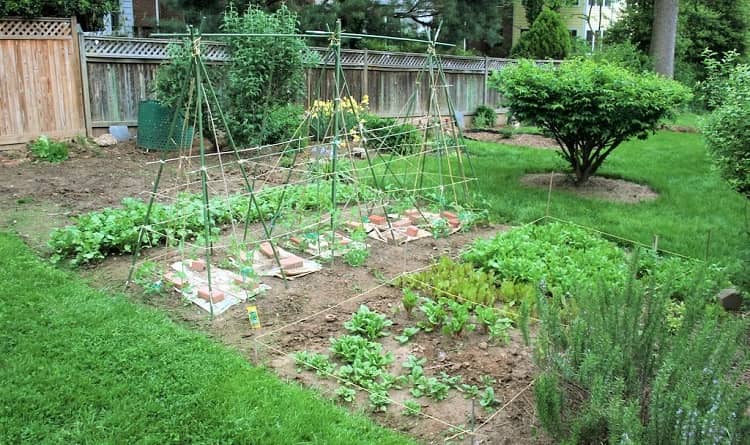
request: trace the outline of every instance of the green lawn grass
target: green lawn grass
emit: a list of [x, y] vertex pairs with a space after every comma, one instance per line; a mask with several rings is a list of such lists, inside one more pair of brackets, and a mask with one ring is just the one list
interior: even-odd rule
[[307, 390], [283, 383], [266, 371], [252, 367], [238, 354], [221, 347], [200, 334], [174, 324], [162, 313], [130, 303], [122, 296], [113, 296], [91, 289], [74, 276], [41, 263], [16, 236], [0, 233], [0, 401], [0, 443], [149, 443], [338, 444], [382, 444], [411, 443], [408, 439], [378, 427], [362, 416], [351, 414]]
[[[635, 140], [623, 144], [606, 160], [598, 174], [626, 179], [651, 186], [660, 196], [655, 201], [636, 204], [613, 203], [593, 198], [583, 198], [567, 192], [553, 191], [549, 215], [591, 227], [649, 245], [657, 234], [660, 248], [703, 259], [708, 245], [709, 259], [717, 261], [732, 261], [739, 257], [748, 244], [745, 218], [746, 200], [732, 190], [713, 170], [700, 135], [687, 133], [660, 132], [644, 141]], [[522, 186], [518, 180], [526, 173], [556, 171], [564, 171], [565, 166], [558, 154], [552, 151], [468, 141], [468, 147], [479, 182], [479, 188], [489, 201], [494, 214], [502, 220], [514, 223], [529, 222], [546, 214], [547, 190]]]

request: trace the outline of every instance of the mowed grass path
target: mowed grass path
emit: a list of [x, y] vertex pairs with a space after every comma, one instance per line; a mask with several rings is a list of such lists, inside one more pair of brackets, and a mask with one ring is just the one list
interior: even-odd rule
[[[700, 135], [664, 131], [652, 136], [644, 141], [635, 140], [623, 144], [606, 160], [598, 174], [647, 184], [661, 195], [655, 201], [632, 204], [614, 203], [592, 198], [583, 198], [567, 192], [553, 191], [550, 207], [550, 215], [650, 245], [654, 235], [658, 235], [660, 248], [703, 259], [709, 237], [709, 259], [716, 261], [731, 261], [737, 258], [748, 245], [745, 216], [747, 201], [730, 188], [711, 167], [711, 163]], [[564, 171], [565, 166], [558, 154], [552, 151], [469, 141], [468, 146], [479, 181], [479, 187], [489, 202], [494, 214], [501, 219], [514, 223], [528, 222], [545, 215], [547, 203], [547, 190], [522, 186], [518, 180], [526, 173]]]
[[252, 367], [238, 354], [216, 344], [200, 334], [174, 324], [164, 314], [134, 305], [121, 296], [113, 296], [91, 289], [71, 274], [59, 271], [39, 261], [16, 236], [0, 233], [0, 428], [0, 443], [52, 443], [105, 444], [126, 443], [163, 444], [172, 443], [313, 444], [394, 444], [411, 443], [408, 439], [378, 427], [362, 416], [353, 415], [307, 390], [284, 383], [264, 370]]

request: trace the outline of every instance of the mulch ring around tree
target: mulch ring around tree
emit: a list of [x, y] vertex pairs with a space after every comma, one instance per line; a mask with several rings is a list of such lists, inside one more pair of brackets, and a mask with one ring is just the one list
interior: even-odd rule
[[556, 173], [525, 174], [521, 179], [521, 183], [531, 187], [546, 188], [550, 187], [550, 178], [552, 174], [552, 189], [561, 190], [583, 197], [596, 198], [608, 201], [632, 204], [654, 200], [659, 196], [656, 192], [646, 185], [639, 184], [621, 179], [615, 179], [596, 176], [590, 178], [586, 183], [576, 186], [571, 175]]

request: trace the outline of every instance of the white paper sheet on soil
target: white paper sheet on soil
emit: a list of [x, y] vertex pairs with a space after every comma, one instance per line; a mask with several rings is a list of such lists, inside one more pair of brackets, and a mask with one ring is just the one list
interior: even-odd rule
[[[256, 250], [253, 255], [253, 269], [258, 275], [265, 276], [275, 276], [281, 278], [285, 278], [275, 259], [267, 257], [260, 252]], [[285, 270], [286, 279], [291, 280], [296, 277], [300, 277], [321, 270], [322, 266], [317, 262], [300, 257], [303, 261], [302, 267], [290, 270]], [[280, 260], [295, 255], [278, 246], [276, 248]]]
[[[270, 289], [270, 286], [260, 283], [253, 289], [246, 289], [235, 283], [234, 280], [235, 273], [212, 265], [211, 268], [211, 286], [214, 291], [220, 291], [224, 293], [224, 300], [213, 304], [213, 313], [217, 315], [222, 313], [232, 306], [245, 301], [249, 298], [253, 297], [264, 291]], [[180, 290], [181, 294], [186, 298], [208, 312], [211, 312], [211, 303], [203, 299], [198, 296], [198, 288], [208, 285], [207, 271], [197, 272], [192, 270], [189, 266], [189, 262], [178, 261], [170, 265], [172, 269], [184, 275], [190, 285]]]

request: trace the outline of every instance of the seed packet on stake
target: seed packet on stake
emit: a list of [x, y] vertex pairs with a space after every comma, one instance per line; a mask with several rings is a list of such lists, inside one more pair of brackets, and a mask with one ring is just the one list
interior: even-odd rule
[[256, 306], [247, 306], [247, 308], [248, 318], [252, 328], [255, 329], [261, 329], [261, 324], [259, 318], [258, 312]]

